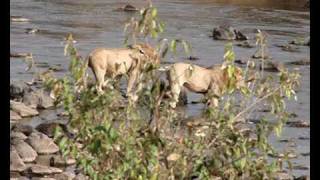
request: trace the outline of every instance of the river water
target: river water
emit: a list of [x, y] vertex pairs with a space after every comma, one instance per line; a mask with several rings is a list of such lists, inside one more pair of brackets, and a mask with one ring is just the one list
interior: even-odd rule
[[[268, 45], [270, 54], [274, 60], [282, 63], [310, 58], [310, 49], [306, 46], [299, 47], [299, 52], [285, 52], [275, 45], [284, 44], [298, 37], [308, 37], [310, 30], [310, 13], [302, 8], [303, 3], [295, 0], [285, 0], [279, 1], [273, 0], [254, 2], [247, 0], [240, 1], [230, 0], [154, 0], [154, 4], [158, 9], [159, 17], [166, 23], [166, 30], [163, 36], [169, 38], [183, 38], [192, 44], [192, 55], [198, 57], [199, 61], [191, 61], [197, 64], [207, 66], [222, 62], [225, 41], [212, 40], [209, 36], [213, 28], [222, 24], [229, 24], [238, 29], [251, 38], [250, 42], [254, 43], [255, 28], [268, 32]], [[76, 46], [79, 50], [80, 54], [84, 57], [93, 49], [100, 46], [111, 47], [121, 47], [124, 39], [123, 27], [133, 14], [125, 12], [113, 11], [127, 2], [125, 1], [111, 0], [107, 1], [103, 0], [79, 0], [75, 1], [69, 0], [58, 0], [54, 1], [44, 0], [10, 0], [10, 15], [15, 16], [21, 16], [31, 19], [28, 23], [10, 23], [10, 44], [11, 52], [31, 52], [36, 62], [48, 63], [50, 65], [61, 65], [64, 71], [56, 73], [62, 77], [68, 68], [68, 59], [63, 56], [64, 38], [67, 33], [72, 33], [77, 41]], [[291, 69], [295, 67], [299, 68], [302, 76], [301, 87], [298, 92], [298, 101], [288, 104], [289, 111], [299, 115], [292, 120], [305, 120], [309, 123], [310, 111], [310, 66], [290, 66]], [[310, 156], [304, 156], [300, 154], [310, 152], [310, 128], [292, 128], [286, 127], [283, 132], [282, 139], [293, 139], [296, 143], [296, 153], [298, 157], [293, 162], [310, 168]], [[26, 65], [18, 59], [10, 59], [10, 79], [30, 81], [32, 77], [31, 72], [25, 72]], [[249, 57], [255, 52], [255, 48], [247, 49], [235, 46], [236, 59]], [[189, 115], [199, 114], [203, 107], [203, 104], [188, 104], [185, 108]], [[279, 142], [277, 138], [271, 138], [273, 144], [278, 148], [283, 148], [287, 144]], [[311, 170], [293, 170], [294, 175], [309, 175]], [[181, 52], [177, 58], [169, 57], [165, 60], [175, 62], [185, 59]], [[38, 28], [40, 32], [33, 34], [25, 34], [26, 28]], [[200, 95], [188, 94], [189, 101], [199, 101]], [[132, 1], [133, 5], [141, 8], [146, 1]], [[303, 136], [308, 140], [300, 140]]]

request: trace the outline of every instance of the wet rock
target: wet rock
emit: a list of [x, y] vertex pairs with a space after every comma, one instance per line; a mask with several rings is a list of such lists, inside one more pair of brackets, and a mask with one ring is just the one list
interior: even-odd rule
[[186, 59], [188, 60], [195, 61], [195, 60], [199, 60], [199, 58], [194, 56], [190, 56]]
[[139, 11], [139, 9], [130, 4], [127, 4], [115, 10], [121, 11], [130, 12]]
[[30, 19], [22, 17], [23, 16], [10, 16], [10, 21], [13, 22], [29, 22], [30, 20]]
[[236, 44], [236, 46], [246, 48], [251, 48], [255, 47], [255, 46], [251, 44], [247, 41], [246, 41]]
[[[283, 70], [284, 69], [284, 65], [281, 63], [276, 62], [268, 60], [269, 61], [265, 61], [264, 66], [264, 70], [270, 72], [279, 72]], [[260, 70], [262, 69], [262, 65], [260, 63]]]
[[30, 34], [34, 34], [40, 31], [38, 30], [40, 29], [33, 28], [27, 28], [25, 32], [25, 33]]
[[73, 180], [76, 176], [74, 173], [70, 172], [64, 172], [60, 174], [55, 174], [54, 177], [55, 179], [62, 180]]
[[46, 62], [35, 62], [35, 66], [39, 68], [48, 68], [51, 66]]
[[281, 48], [283, 51], [292, 52], [300, 52], [298, 47], [294, 46], [290, 44], [286, 44], [288, 45], [276, 45], [276, 46]]
[[309, 128], [310, 126], [310, 125], [307, 121], [301, 120], [297, 120], [299, 121], [290, 121], [285, 124], [288, 124], [286, 125], [290, 127], [303, 128]]
[[50, 122], [48, 123], [44, 123], [37, 126], [36, 129], [40, 132], [46, 135], [51, 138], [54, 136], [55, 130], [56, 128], [60, 127], [65, 135], [66, 135], [70, 138], [73, 138], [74, 134], [70, 132], [65, 124], [56, 122]]
[[15, 148], [16, 150], [23, 162], [32, 162], [36, 159], [37, 155], [37, 154], [33, 149], [32, 147], [22, 140], [20, 139], [13, 139], [12, 138], [11, 143]]
[[297, 170], [309, 170], [309, 167], [308, 167], [304, 165], [295, 165], [291, 168]]
[[40, 133], [32, 133], [28, 138], [26, 141], [27, 142], [35, 149], [38, 154], [50, 154], [58, 152], [59, 150], [58, 146], [55, 144], [53, 140], [44, 134]]
[[28, 125], [19, 124], [15, 124], [13, 125], [11, 130], [15, 132], [21, 132], [27, 136], [29, 136], [33, 131], [34, 133], [34, 130], [32, 126]]
[[23, 103], [24, 103], [29, 106], [33, 108], [45, 109], [53, 106], [54, 105], [54, 101], [49, 95], [49, 93], [46, 93], [44, 90], [40, 89], [35, 91], [34, 91], [27, 94], [26, 93], [23, 99]]
[[38, 111], [34, 109], [27, 106], [23, 103], [10, 100], [10, 109], [11, 109], [16, 112], [22, 117], [28, 117], [38, 115], [39, 113]]
[[15, 58], [23, 58], [32, 57], [32, 54], [30, 53], [17, 53], [15, 52], [11, 53], [10, 51], [10, 57]]
[[58, 168], [45, 166], [36, 164], [30, 164], [28, 169], [28, 173], [39, 175], [45, 175], [61, 173], [63, 172], [62, 170]]
[[[20, 176], [20, 177], [14, 177], [14, 178], [12, 178], [10, 177], [10, 180], [29, 180], [30, 179], [24, 176]], [[11, 175], [10, 175], [11, 176]]]
[[226, 25], [221, 25], [223, 26], [219, 26], [213, 29], [212, 35], [213, 39], [218, 40], [246, 40], [248, 39], [244, 34], [239, 31], [234, 29], [233, 27]]
[[56, 72], [60, 72], [65, 70], [61, 67], [61, 64], [60, 66], [56, 65], [52, 65], [54, 66], [50, 66], [49, 69], [50, 70]]
[[297, 138], [300, 140], [310, 140], [310, 137], [305, 136], [301, 136]]
[[20, 120], [22, 119], [20, 115], [19, 117], [19, 114], [11, 110], [10, 111], [10, 120], [15, 120], [13, 121]]
[[294, 41], [289, 42], [289, 44], [291, 44], [301, 46], [310, 46], [310, 37], [305, 38], [303, 39], [304, 38], [299, 38], [292, 40]]
[[306, 152], [308, 153], [299, 153], [303, 156], [310, 156], [310, 152]]
[[14, 131], [10, 133], [11, 140], [12, 139], [18, 139], [23, 140], [27, 139], [27, 136], [21, 132], [14, 132]]
[[293, 180], [293, 176], [285, 172], [279, 172], [275, 173], [273, 177], [274, 177], [274, 180]]
[[310, 65], [310, 59], [301, 59], [301, 60], [289, 62], [286, 64], [295, 65]]
[[247, 64], [247, 61], [242, 59], [238, 59], [234, 61], [236, 63], [242, 65]]
[[84, 175], [81, 173], [79, 173], [79, 175], [78, 173], [74, 179], [75, 180], [88, 180], [89, 178], [89, 177]]
[[309, 176], [303, 175], [302, 176], [296, 177], [294, 177], [294, 180], [310, 180]]
[[15, 81], [11, 83], [10, 84], [10, 99], [22, 99], [25, 93], [30, 92], [31, 90], [31, 88], [25, 83], [21, 81]]
[[45, 165], [46, 166], [63, 167], [72, 165], [76, 163], [76, 160], [72, 158], [68, 157], [65, 158], [60, 155], [39, 155], [36, 160], [37, 164]]
[[26, 166], [18, 154], [16, 150], [12, 145], [10, 148], [10, 171], [22, 172], [23, 171], [27, 168]]
[[[259, 50], [255, 52], [251, 57], [255, 59], [262, 59], [262, 52]], [[263, 59], [271, 59], [272, 58], [269, 54], [265, 52], [263, 56]]]

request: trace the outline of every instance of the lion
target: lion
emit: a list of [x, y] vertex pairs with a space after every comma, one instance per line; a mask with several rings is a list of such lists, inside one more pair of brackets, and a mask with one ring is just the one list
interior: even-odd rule
[[[225, 93], [228, 83], [230, 79], [226, 68], [222, 68], [222, 65], [215, 65], [209, 68], [205, 68], [200, 66], [187, 63], [176, 63], [171, 66], [167, 72], [167, 78], [169, 82], [169, 90], [168, 94], [172, 99], [169, 105], [173, 108], [175, 108], [178, 101], [180, 92], [184, 87], [192, 92], [204, 94], [211, 93], [212, 97], [209, 98], [209, 105], [212, 106], [217, 107], [219, 98]], [[246, 86], [246, 82], [243, 77], [241, 68], [237, 67], [235, 69], [236, 88], [239, 89], [242, 87]]]
[[160, 64], [160, 57], [157, 51], [153, 47], [148, 44], [144, 43], [138, 43], [140, 44], [133, 45], [126, 48], [98, 48], [92, 51], [88, 56], [88, 65], [92, 70], [96, 80], [96, 86], [97, 90], [100, 94], [103, 93], [102, 88], [106, 86], [108, 82], [108, 79], [105, 81], [106, 76], [110, 78], [117, 79], [121, 78], [122, 75], [127, 74], [129, 78], [128, 81], [127, 91], [127, 95], [130, 96], [132, 92], [131, 92], [137, 80], [139, 74], [141, 70], [142, 65], [148, 61], [154, 64]]

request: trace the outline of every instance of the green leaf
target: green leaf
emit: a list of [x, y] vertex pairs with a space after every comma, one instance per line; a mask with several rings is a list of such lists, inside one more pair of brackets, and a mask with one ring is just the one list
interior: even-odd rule
[[176, 45], [177, 41], [176, 40], [172, 40], [170, 44], [170, 48], [172, 52], [176, 53]]
[[157, 8], [152, 8], [151, 13], [151, 14], [154, 19], [157, 15]]

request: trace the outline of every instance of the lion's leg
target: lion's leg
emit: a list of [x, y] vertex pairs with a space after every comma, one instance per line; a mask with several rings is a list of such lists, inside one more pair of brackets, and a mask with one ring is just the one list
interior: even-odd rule
[[97, 83], [96, 86], [98, 93], [101, 94], [103, 93], [102, 86], [103, 88], [104, 80], [105, 72], [103, 70], [99, 69], [95, 69], [94, 73], [96, 78]]
[[219, 98], [221, 95], [222, 94], [220, 89], [217, 84], [213, 83], [211, 85], [210, 83], [208, 94], [209, 92], [209, 106], [214, 107], [218, 107], [219, 99]]
[[177, 82], [174, 82], [170, 84], [171, 89], [170, 92], [171, 90], [171, 95], [172, 99], [170, 103], [170, 106], [173, 108], [175, 108], [177, 103], [179, 102], [179, 97], [181, 90], [182, 86], [181, 84]]

